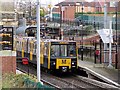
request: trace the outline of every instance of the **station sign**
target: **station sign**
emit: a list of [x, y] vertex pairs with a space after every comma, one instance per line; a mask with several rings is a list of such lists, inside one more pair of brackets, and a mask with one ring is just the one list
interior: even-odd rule
[[[113, 36], [112, 31], [109, 30], [111, 29], [100, 29], [102, 30], [97, 30], [97, 31], [101, 38], [104, 44], [105, 43], [111, 43], [109, 42], [113, 43]], [[111, 31], [111, 35], [110, 33]]]

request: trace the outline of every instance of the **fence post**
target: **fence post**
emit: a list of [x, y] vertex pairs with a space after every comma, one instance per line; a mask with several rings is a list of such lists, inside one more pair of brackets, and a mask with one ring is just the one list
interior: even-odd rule
[[115, 60], [115, 69], [119, 68], [118, 67], [117, 65], [118, 63], [118, 53], [117, 49], [118, 51], [117, 46], [117, 42], [116, 45], [116, 49]]
[[91, 48], [93, 47], [90, 47], [90, 58], [92, 56], [91, 53]]
[[87, 50], [88, 50], [86, 46], [86, 52], [85, 50], [86, 53], [86, 57], [87, 55]]
[[101, 59], [102, 55], [102, 39], [100, 39], [100, 65], [102, 62], [102, 57]]

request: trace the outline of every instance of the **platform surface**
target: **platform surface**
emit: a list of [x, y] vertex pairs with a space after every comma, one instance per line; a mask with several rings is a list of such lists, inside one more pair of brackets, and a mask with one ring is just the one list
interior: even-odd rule
[[120, 72], [119, 74], [120, 71], [114, 68], [115, 67], [111, 68], [108, 68], [108, 66], [106, 66], [103, 64], [94, 64], [93, 62], [85, 61], [78, 60], [78, 66], [86, 69], [89, 71], [92, 71], [99, 75], [103, 77], [104, 78], [105, 76], [105, 78], [118, 84], [120, 84], [119, 80], [120, 82], [119, 78], [120, 80], [120, 74], [119, 76]]

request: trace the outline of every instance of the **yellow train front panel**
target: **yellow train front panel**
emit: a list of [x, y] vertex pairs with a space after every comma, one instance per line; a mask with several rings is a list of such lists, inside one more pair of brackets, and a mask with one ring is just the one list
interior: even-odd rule
[[60, 66], [65, 66], [69, 67], [70, 70], [71, 68], [71, 59], [57, 59], [56, 65], [56, 69], [59, 69]]

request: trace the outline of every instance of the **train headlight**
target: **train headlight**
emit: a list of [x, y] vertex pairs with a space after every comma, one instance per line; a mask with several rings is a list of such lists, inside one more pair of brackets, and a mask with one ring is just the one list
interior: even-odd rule
[[51, 65], [55, 66], [53, 65], [56, 65], [56, 62], [52, 61], [51, 64]]
[[55, 65], [55, 62], [53, 62], [53, 65]]
[[72, 65], [74, 65], [74, 62], [72, 62]]

